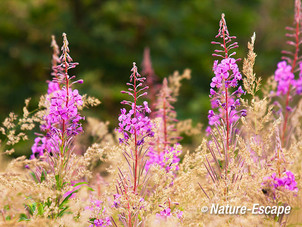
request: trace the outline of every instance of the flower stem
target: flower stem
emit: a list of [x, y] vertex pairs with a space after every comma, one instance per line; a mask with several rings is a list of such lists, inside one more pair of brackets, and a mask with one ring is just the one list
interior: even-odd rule
[[225, 109], [226, 121], [226, 138], [227, 136], [226, 147], [228, 153], [229, 147], [229, 119], [228, 104], [228, 90], [229, 89], [225, 88], [225, 97], [226, 105]]
[[289, 112], [287, 109], [287, 108], [289, 104], [290, 90], [291, 86], [289, 85], [288, 91], [286, 97], [285, 111], [286, 111], [284, 120], [282, 133], [281, 142], [282, 145], [285, 146], [285, 140], [286, 134], [287, 124]]
[[[291, 86], [289, 83], [288, 91], [286, 95], [286, 99], [285, 110], [286, 111], [284, 120], [282, 133], [281, 142], [284, 147], [285, 145], [286, 131], [287, 127], [287, 123], [289, 115], [289, 112], [287, 108], [289, 106], [290, 92]], [[299, 33], [300, 35], [299, 19], [296, 23], [295, 36], [295, 52], [294, 57], [292, 63], [291, 73], [294, 73], [296, 65], [298, 59], [299, 47]]]
[[[134, 178], [134, 185], [133, 192], [135, 193], [137, 189], [137, 177], [138, 159], [137, 141], [137, 133], [135, 128], [134, 131], [134, 137], [135, 155]], [[134, 100], [134, 116], [136, 119], [137, 107], [137, 100], [136, 81], [137, 73], [136, 68], [134, 68], [133, 75], [134, 82], [134, 86], [133, 90], [134, 90], [133, 94]]]
[[[229, 147], [229, 121], [228, 104], [228, 90], [226, 84], [225, 87], [225, 97], [226, 105], [225, 109], [226, 123], [226, 140], [226, 161], [228, 157], [227, 158]], [[227, 45], [226, 47], [225, 26], [226, 26], [225, 23], [222, 27], [223, 41], [224, 50], [225, 54], [225, 59], [228, 58], [228, 54]], [[223, 23], [225, 22], [223, 19]], [[226, 164], [227, 166], [227, 161]]]
[[166, 100], [164, 97], [163, 104], [163, 122], [164, 126], [163, 124], [164, 134], [164, 152], [166, 147], [166, 146], [168, 142], [167, 135], [167, 118], [166, 113], [167, 115], [166, 106]]

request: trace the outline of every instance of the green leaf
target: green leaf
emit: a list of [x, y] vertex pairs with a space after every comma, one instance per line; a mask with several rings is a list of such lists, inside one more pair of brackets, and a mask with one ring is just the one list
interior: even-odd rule
[[72, 192], [67, 196], [65, 198], [59, 206], [60, 209], [63, 209], [63, 207], [68, 201], [71, 196], [75, 193], [79, 191], [80, 190], [76, 190]]
[[34, 204], [29, 205], [31, 204], [27, 205], [26, 205], [29, 209], [28, 210], [31, 215], [33, 215], [36, 209], [36, 203], [32, 203]]
[[66, 183], [65, 181], [64, 184], [60, 176], [58, 175], [55, 176], [56, 182], [57, 190], [61, 190]]
[[74, 187], [85, 184], [89, 184], [86, 182], [81, 182], [77, 183], [74, 185], [72, 186]]
[[7, 216], [6, 215], [5, 220], [11, 220], [11, 216], [9, 216], [11, 215]]
[[95, 190], [90, 187], [86, 188], [90, 191], [94, 191]]
[[64, 209], [59, 212], [58, 217], [62, 217], [67, 209], [70, 207], [66, 206]]
[[38, 211], [38, 215], [43, 216], [44, 212], [44, 208], [43, 204], [39, 203], [37, 207]]
[[94, 224], [94, 221], [97, 219], [95, 218], [90, 218], [89, 221], [91, 224]]
[[45, 201], [45, 206], [50, 207], [50, 206], [52, 202], [50, 198], [49, 197], [46, 203]]
[[23, 213], [21, 214], [20, 215], [18, 222], [24, 221], [28, 221], [31, 220], [27, 218], [29, 217], [25, 216], [27, 215]]
[[87, 189], [90, 191], [94, 191], [94, 189], [93, 189], [90, 187], [89, 187], [87, 182], [81, 182], [77, 183], [72, 187], [76, 187], [80, 185], [87, 185]]
[[43, 182], [46, 178], [47, 173], [44, 169], [41, 174], [41, 178], [40, 182]]
[[31, 174], [35, 182], [38, 183], [39, 182], [34, 172], [29, 173]]

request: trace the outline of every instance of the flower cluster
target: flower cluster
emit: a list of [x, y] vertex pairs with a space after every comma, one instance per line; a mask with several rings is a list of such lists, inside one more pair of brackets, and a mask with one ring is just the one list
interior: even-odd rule
[[40, 127], [41, 131], [46, 132], [46, 135], [36, 138], [32, 150], [33, 153], [31, 158], [40, 157], [46, 152], [50, 154], [58, 153], [59, 151], [58, 146], [61, 147], [65, 141], [70, 141], [71, 137], [76, 135], [83, 131], [80, 121], [85, 117], [81, 117], [78, 111], [78, 108], [83, 105], [82, 97], [75, 88], [75, 91], [70, 87], [74, 83], [81, 83], [84, 81], [80, 80], [70, 83], [70, 81], [73, 77], [70, 78], [68, 74], [68, 70], [75, 67], [78, 63], [73, 63], [69, 53], [68, 43], [65, 32], [63, 35], [64, 39], [62, 49], [62, 54], [60, 58], [57, 57], [58, 49], [53, 37], [52, 45], [54, 48], [52, 72], [53, 80], [48, 83], [48, 93], [46, 98], [47, 102], [47, 108], [46, 113], [43, 119], [44, 123]]
[[[180, 204], [176, 202], [172, 202], [170, 198], [168, 198], [168, 200], [163, 204], [165, 205], [160, 205], [158, 206], [164, 209], [155, 215], [162, 219], [166, 220], [171, 217], [177, 217], [178, 219], [182, 219], [183, 217], [183, 211], [181, 211], [175, 207], [177, 205], [179, 205]], [[175, 206], [174, 207], [172, 206], [173, 204]], [[174, 210], [173, 211], [173, 212], [170, 211]]]
[[213, 88], [217, 87], [218, 88], [222, 87], [224, 83], [225, 88], [234, 87], [238, 86], [238, 81], [242, 79], [242, 77], [235, 59], [233, 58], [224, 58], [218, 65], [218, 60], [214, 60], [213, 70], [215, 75], [212, 79], [210, 86]]
[[[126, 84], [129, 86], [128, 91], [122, 91], [122, 93], [128, 94], [132, 100], [125, 100], [120, 103], [131, 107], [128, 113], [125, 108], [121, 109], [121, 113], [118, 119], [119, 121], [119, 126], [118, 131], [122, 134], [122, 138], [119, 138], [119, 142], [125, 145], [123, 154], [127, 162], [130, 171], [126, 174], [119, 170], [120, 181], [117, 182], [117, 193], [115, 196], [114, 206], [117, 208], [121, 207], [119, 216], [125, 225], [129, 226], [138, 219], [138, 210], [140, 210], [144, 207], [140, 205], [134, 206], [130, 201], [133, 196], [133, 200], [137, 201], [137, 195], [141, 189], [139, 184], [143, 175], [147, 176], [144, 168], [146, 155], [145, 155], [149, 148], [148, 143], [145, 143], [145, 137], [154, 137], [154, 133], [152, 130], [153, 124], [146, 114], [151, 112], [151, 110], [148, 106], [148, 104], [145, 100], [141, 106], [138, 102], [139, 98], [147, 95], [148, 86], [143, 85], [146, 79], [139, 74], [135, 63], [134, 62], [131, 70], [130, 83]], [[120, 203], [120, 199], [126, 200], [126, 203]], [[126, 179], [126, 175], [131, 176], [131, 178]], [[139, 203], [144, 202], [140, 198]], [[142, 181], [146, 184], [145, 180]], [[127, 209], [127, 215], [125, 212]]]
[[46, 123], [40, 127], [44, 131], [48, 130], [57, 134], [58, 130], [60, 131], [60, 135], [63, 135], [63, 129], [57, 128], [59, 124], [60, 125], [65, 124], [64, 130], [66, 130], [67, 136], [76, 135], [80, 132], [82, 132], [82, 127], [79, 121], [85, 118], [81, 117], [78, 111], [78, 107], [83, 105], [82, 97], [79, 95], [78, 90], [72, 90], [70, 87], [68, 91], [65, 87], [60, 90], [55, 91], [50, 99], [49, 113], [45, 117]]
[[50, 80], [48, 84], [48, 88], [47, 92], [49, 95], [55, 92], [56, 91], [60, 90], [60, 86], [59, 83], [51, 81]]
[[[228, 88], [236, 88], [238, 85], [238, 81], [242, 80], [242, 77], [235, 59], [233, 58], [227, 58], [218, 63], [217, 59], [214, 63], [213, 70], [215, 75], [212, 79], [210, 92], [211, 104], [212, 108], [218, 108], [219, 113], [215, 114], [213, 110], [209, 110], [208, 118], [209, 120], [209, 124], [212, 125], [221, 124], [221, 120], [226, 121], [225, 116], [227, 111], [229, 123], [233, 123], [237, 121], [241, 116], [245, 116], [246, 112], [244, 109], [237, 113], [236, 109], [240, 104], [239, 97], [245, 93], [240, 85], [232, 94], [228, 94]], [[216, 88], [219, 90], [217, 91], [213, 90]]]
[[[236, 52], [231, 52], [231, 50], [238, 47], [238, 43], [231, 41], [237, 38], [229, 34], [225, 19], [224, 14], [222, 14], [219, 31], [215, 38], [221, 38], [222, 42], [213, 41], [212, 44], [217, 44], [223, 49], [215, 49], [213, 56], [220, 57], [222, 58], [221, 62], [214, 60], [213, 71], [215, 75], [212, 79], [210, 92], [211, 104], [213, 109], [218, 108], [219, 113], [215, 114], [214, 111], [210, 110], [208, 116], [210, 126], [211, 125], [226, 125], [227, 148], [229, 145], [229, 137], [230, 125], [238, 120], [240, 115], [245, 115], [246, 111], [237, 112], [235, 109], [240, 105], [239, 98], [244, 92], [240, 85], [236, 91], [239, 81], [243, 79], [236, 62], [240, 59], [235, 60], [232, 56], [236, 54]], [[233, 93], [229, 94], [229, 89], [231, 88], [236, 90]], [[208, 127], [206, 131], [210, 134], [212, 128]], [[214, 89], [218, 89], [215, 91]]]
[[136, 105], [132, 104], [131, 108], [127, 114], [127, 110], [125, 108], [121, 109], [121, 113], [118, 119], [120, 123], [119, 122], [119, 127], [118, 131], [123, 134], [123, 138], [119, 138], [120, 143], [127, 143], [128, 140], [130, 136], [136, 133], [137, 136], [141, 136], [140, 140], [137, 141], [137, 145], [140, 145], [144, 143], [144, 138], [148, 136], [152, 136], [155, 134], [151, 131], [152, 125], [152, 124], [149, 118], [150, 117], [145, 116], [146, 113], [150, 113], [151, 111], [146, 100], [145, 102], [144, 100], [143, 105]]
[[301, 71], [302, 63], [300, 63], [300, 71], [299, 78], [297, 79], [296, 80], [291, 65], [288, 65], [286, 61], [282, 61], [277, 64], [277, 69], [275, 72], [274, 78], [278, 84], [277, 89], [277, 95], [285, 95], [289, 92], [290, 88], [296, 89], [295, 90], [298, 95], [302, 93], [302, 73]]
[[281, 61], [283, 62], [279, 62], [277, 66], [277, 70], [275, 72], [275, 79], [278, 83], [277, 91], [277, 95], [285, 95], [287, 94], [289, 89], [290, 89], [290, 86], [292, 86], [295, 84], [294, 75], [292, 72], [292, 67], [289, 65], [288, 65], [286, 61]]
[[263, 181], [262, 185], [268, 185], [275, 190], [283, 188], [287, 190], [297, 192], [298, 190], [297, 186], [297, 182], [295, 181], [295, 177], [293, 173], [290, 171], [286, 171], [282, 174], [285, 176], [280, 178], [276, 177], [276, 173], [274, 173], [270, 176], [264, 178]]
[[180, 218], [181, 220], [183, 213], [182, 211], [174, 212], [171, 213], [171, 209], [169, 208], [167, 208], [165, 209], [161, 211], [160, 211], [159, 215], [157, 212], [156, 216], [162, 218], [166, 220], [168, 218], [172, 216], [176, 216], [179, 220]]
[[118, 208], [121, 202], [120, 199], [121, 199], [121, 195], [117, 193], [118, 194], [115, 194], [113, 195], [114, 199], [113, 203], [113, 207]]
[[181, 150], [175, 149], [175, 147], [169, 147], [163, 152], [158, 153], [158, 152], [153, 149], [153, 147], [151, 147], [149, 153], [148, 151], [148, 155], [149, 159], [147, 160], [145, 168], [146, 168], [147, 171], [152, 165], [156, 164], [163, 168], [168, 172], [172, 170], [178, 170], [179, 168], [178, 163], [179, 165], [180, 158], [178, 157], [181, 153]]
[[90, 206], [86, 207], [86, 210], [89, 210], [97, 214], [98, 217], [96, 218], [90, 218], [90, 223], [91, 223], [90, 227], [103, 227], [112, 226], [111, 218], [107, 216], [107, 213], [102, 201], [98, 200], [94, 200], [93, 202], [92, 200], [92, 206]]
[[[53, 152], [53, 148], [51, 140], [44, 136], [40, 137], [36, 137], [34, 141], [34, 143], [31, 149], [32, 149], [32, 154], [30, 158], [32, 159], [42, 157], [45, 151], [52, 152]], [[58, 137], [57, 139], [59, 139]]]
[[152, 124], [149, 118], [146, 114], [151, 112], [151, 110], [148, 106], [148, 102], [146, 101], [143, 102], [143, 105], [138, 105], [137, 101], [141, 97], [147, 95], [147, 92], [143, 92], [149, 87], [147, 86], [143, 86], [144, 80], [145, 82], [145, 77], [141, 77], [137, 70], [136, 64], [134, 62], [131, 71], [132, 73], [130, 77], [130, 82], [134, 82], [126, 84], [131, 87], [126, 91], [121, 92], [129, 95], [133, 98], [133, 102], [124, 100], [120, 103], [131, 106], [131, 108], [128, 113], [125, 108], [121, 109], [121, 113], [118, 119], [120, 121], [118, 131], [123, 134], [123, 138], [119, 138], [119, 143], [127, 143], [131, 135], [135, 135], [135, 142], [136, 142], [135, 146], [139, 146], [143, 144], [146, 137], [153, 137], [154, 133], [152, 130]]

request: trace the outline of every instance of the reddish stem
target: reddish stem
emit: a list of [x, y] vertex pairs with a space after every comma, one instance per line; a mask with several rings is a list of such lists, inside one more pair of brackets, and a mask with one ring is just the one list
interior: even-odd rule
[[125, 187], [125, 193], [124, 193], [126, 197], [127, 202], [128, 214], [128, 223], [129, 227], [131, 227], [132, 226], [131, 221], [131, 216], [130, 205], [127, 192], [127, 185], [126, 183], [124, 189]]
[[167, 133], [167, 125], [166, 112], [167, 114], [166, 109], [166, 100], [164, 97], [163, 102], [163, 122], [164, 126], [163, 124], [164, 134], [164, 152], [165, 150], [167, 142], [168, 144]]
[[[298, 58], [299, 46], [299, 30], [300, 30], [299, 26], [299, 22], [300, 21], [296, 22], [295, 40], [295, 52], [293, 60], [292, 65], [291, 73], [293, 73], [295, 69]], [[289, 104], [290, 94], [291, 85], [289, 85], [287, 94], [286, 95], [286, 102], [285, 106], [286, 110], [285, 117], [284, 121], [283, 126], [282, 140], [281, 141], [283, 146], [284, 146], [286, 134], [287, 124], [288, 119], [289, 115], [289, 110], [288, 112], [287, 108]]]
[[282, 145], [284, 146], [286, 134], [287, 123], [288, 119], [289, 111], [288, 112], [287, 107], [289, 104], [290, 90], [291, 86], [289, 85], [288, 91], [286, 97], [286, 102], [285, 106], [286, 110], [285, 108], [286, 114], [285, 112], [285, 117], [283, 125], [282, 136]]
[[[226, 128], [227, 126], [226, 131], [227, 141], [227, 145], [226, 148], [228, 153], [229, 147], [229, 121], [228, 104], [228, 89], [225, 85], [225, 97], [226, 105], [225, 109], [226, 121]], [[223, 41], [225, 55], [225, 59], [228, 58], [228, 51], [226, 46], [225, 33], [225, 23], [222, 27]], [[224, 23], [224, 20], [223, 21]]]
[[226, 99], [225, 97], [226, 103], [226, 108], [225, 106], [226, 110], [226, 124], [227, 130], [226, 135], [227, 133], [226, 137], [227, 135], [227, 152], [229, 149], [229, 121], [228, 106], [228, 90], [229, 89], [225, 88], [225, 93], [226, 93], [225, 95]]
[[[65, 71], [65, 75], [66, 91], [66, 96], [67, 94], [66, 101], [66, 107], [68, 107], [69, 97], [69, 86], [68, 69], [68, 65], [66, 55], [65, 53], [64, 61]], [[65, 137], [66, 123], [64, 119], [62, 121], [62, 148], [64, 143], [65, 138], [63, 137]], [[61, 155], [63, 156], [63, 151], [62, 149]]]
[[[134, 186], [133, 191], [135, 194], [137, 187], [137, 176], [138, 160], [137, 142], [137, 136], [136, 129], [134, 129], [135, 148], [135, 157], [134, 180]], [[133, 94], [134, 98], [134, 117], [136, 117], [136, 111], [137, 97], [136, 84], [136, 80], [137, 72], [135, 67], [133, 72], [134, 86], [134, 90]]]

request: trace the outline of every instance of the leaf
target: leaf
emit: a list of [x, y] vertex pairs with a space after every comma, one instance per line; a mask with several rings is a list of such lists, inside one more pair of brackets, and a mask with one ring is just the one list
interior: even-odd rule
[[7, 216], [6, 215], [5, 220], [9, 221], [7, 220], [11, 220], [11, 216], [9, 216], [11, 215]]
[[29, 217], [25, 216], [27, 215], [23, 213], [21, 214], [20, 215], [18, 222], [24, 221], [28, 221], [31, 220], [27, 218]]
[[66, 206], [64, 209], [59, 212], [58, 217], [62, 217], [67, 209], [70, 207]]
[[31, 174], [35, 182], [38, 183], [39, 182], [34, 172], [29, 173]]
[[72, 186], [74, 187], [85, 184], [89, 184], [86, 182], [81, 182], [77, 183], [74, 185]]
[[89, 187], [87, 182], [80, 182], [72, 186], [75, 187], [76, 187], [80, 185], [85, 185], [83, 184], [87, 185], [87, 189], [90, 191], [94, 191], [94, 189], [93, 189], [90, 187]]
[[43, 182], [46, 178], [47, 173], [44, 169], [41, 174], [41, 178], [40, 182]]
[[63, 207], [68, 201], [71, 196], [75, 193], [79, 191], [80, 190], [76, 190], [72, 192], [67, 196], [65, 198], [59, 206], [60, 209], [63, 209]]
[[43, 216], [44, 212], [44, 208], [43, 204], [39, 203], [37, 207], [38, 211], [38, 215]]
[[45, 201], [45, 206], [50, 207], [50, 206], [52, 202], [50, 198], [49, 197], [46, 203]]
[[95, 190], [90, 187], [86, 188], [90, 191], [94, 191]]
[[30, 205], [25, 205], [30, 209], [28, 210], [31, 215], [33, 215], [36, 209], [36, 203], [34, 203]]
[[64, 184], [60, 176], [58, 175], [55, 176], [57, 189], [58, 190], [60, 191], [67, 182], [64, 182]]

